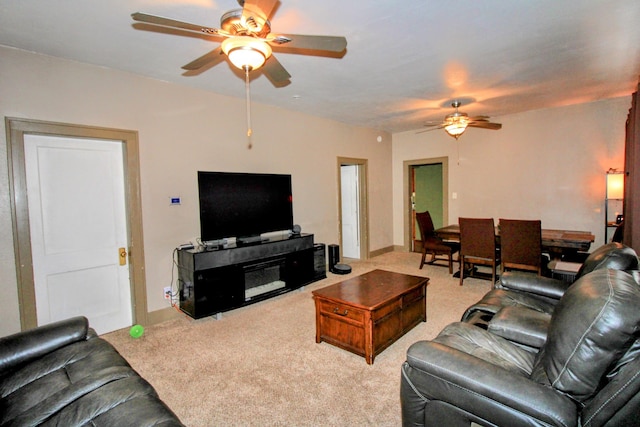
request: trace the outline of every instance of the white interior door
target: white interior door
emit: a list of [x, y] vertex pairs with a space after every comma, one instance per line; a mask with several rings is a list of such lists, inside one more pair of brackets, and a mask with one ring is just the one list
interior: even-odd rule
[[360, 259], [360, 243], [359, 204], [358, 165], [343, 165], [341, 168], [341, 195], [342, 217], [342, 256], [347, 258]]
[[24, 139], [26, 176], [38, 326], [77, 315], [84, 315], [99, 334], [126, 327], [132, 325], [132, 309], [127, 250], [128, 252], [122, 141], [116, 141], [57, 137], [28, 134]]

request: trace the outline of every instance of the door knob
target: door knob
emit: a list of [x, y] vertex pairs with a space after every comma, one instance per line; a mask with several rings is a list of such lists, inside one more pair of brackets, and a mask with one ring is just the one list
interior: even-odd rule
[[126, 259], [127, 255], [127, 251], [126, 248], [122, 247], [120, 248], [119, 249], [119, 265], [122, 266], [126, 265], [127, 261]]

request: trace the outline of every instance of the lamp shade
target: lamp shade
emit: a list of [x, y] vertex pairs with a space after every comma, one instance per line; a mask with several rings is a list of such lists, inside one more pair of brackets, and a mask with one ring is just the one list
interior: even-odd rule
[[624, 199], [624, 172], [608, 172], [606, 175], [606, 183], [607, 199]]
[[238, 36], [225, 39], [221, 45], [222, 51], [226, 54], [233, 65], [242, 70], [248, 69], [250, 71], [261, 67], [272, 54], [272, 48], [266, 43], [253, 37], [243, 36]]

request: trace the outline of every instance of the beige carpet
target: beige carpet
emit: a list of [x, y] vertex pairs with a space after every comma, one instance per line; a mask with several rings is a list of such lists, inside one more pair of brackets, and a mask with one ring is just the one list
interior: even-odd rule
[[[145, 379], [154, 386], [161, 397], [187, 426], [312, 426], [321, 425], [344, 426], [399, 426], [401, 422], [399, 395], [400, 367], [405, 358], [407, 348], [415, 341], [432, 338], [448, 323], [458, 321], [465, 308], [476, 301], [490, 289], [490, 282], [476, 279], [466, 279], [463, 287], [442, 267], [427, 266], [422, 270], [418, 269], [420, 254], [393, 252], [366, 261], [350, 263], [354, 270], [350, 275], [339, 276], [328, 273], [328, 277], [304, 288], [269, 300], [224, 313], [221, 320], [210, 317], [196, 320], [184, 315], [179, 319], [148, 327], [141, 338], [133, 340], [125, 329], [104, 335]], [[419, 325], [376, 357], [373, 365], [367, 365], [364, 358], [325, 343], [315, 344], [315, 310], [311, 291], [377, 268], [430, 278], [427, 293], [427, 322]]]

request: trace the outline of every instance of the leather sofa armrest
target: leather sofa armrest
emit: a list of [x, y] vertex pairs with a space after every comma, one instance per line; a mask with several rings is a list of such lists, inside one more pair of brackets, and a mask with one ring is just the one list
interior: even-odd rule
[[84, 317], [80, 316], [38, 327], [1, 338], [0, 339], [0, 375], [24, 363], [27, 363], [42, 356], [74, 342], [87, 339], [89, 332], [88, 320]]
[[427, 421], [427, 425], [456, 425], [453, 419], [440, 419], [430, 424], [425, 414], [429, 409], [417, 410], [433, 402], [443, 402], [447, 408], [457, 408], [457, 416], [465, 420], [482, 419], [494, 425], [574, 425], [578, 417], [577, 406], [570, 398], [530, 379], [453, 348], [435, 342], [421, 341], [412, 345], [407, 352], [407, 360], [402, 367], [401, 399], [403, 415], [403, 425], [421, 425]]
[[499, 310], [493, 317], [488, 325], [488, 331], [513, 342], [538, 349], [542, 347], [546, 341], [547, 333], [551, 318], [550, 314], [544, 313], [524, 307], [506, 306]]
[[503, 274], [500, 279], [499, 284], [495, 287], [532, 293], [546, 297], [559, 300], [570, 285], [567, 284], [561, 280], [514, 271], [503, 272]]

